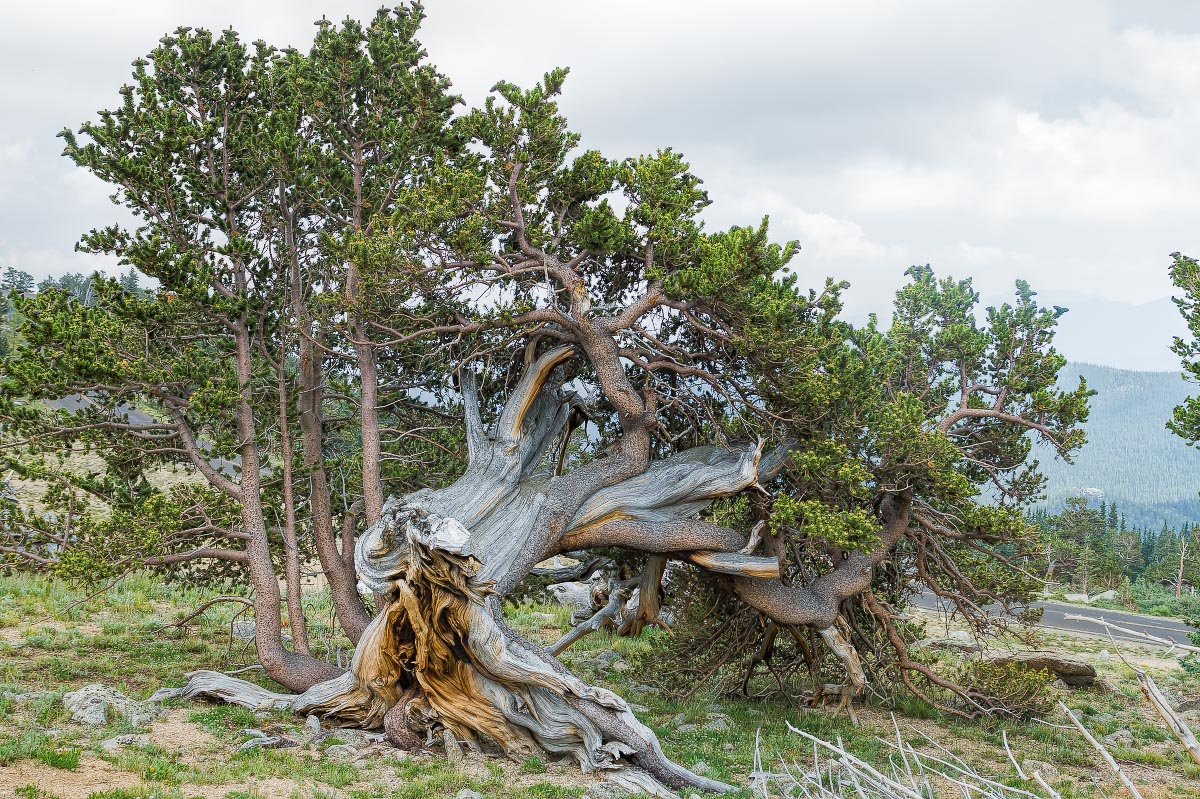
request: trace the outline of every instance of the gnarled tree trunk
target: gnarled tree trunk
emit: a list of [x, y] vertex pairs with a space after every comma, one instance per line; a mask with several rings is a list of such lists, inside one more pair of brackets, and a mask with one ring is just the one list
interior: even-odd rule
[[[574, 677], [545, 648], [520, 638], [503, 623], [501, 598], [541, 561], [557, 553], [600, 546], [618, 546], [689, 562], [728, 576], [737, 594], [786, 623], [833, 627], [841, 600], [870, 572], [869, 559], [851, 558], [845, 580], [829, 580], [812, 590], [779, 584], [777, 558], [742, 554], [746, 539], [735, 531], [695, 519], [717, 497], [733, 495], [772, 475], [782, 463], [782, 452], [763, 457], [760, 443], [734, 449], [699, 447], [604, 480], [605, 457], [584, 466], [603, 479], [588, 481], [556, 476], [549, 456], [559, 435], [569, 435], [577, 399], [551, 379], [556, 367], [573, 353], [565, 346], [543, 355], [526, 372], [491, 433], [482, 429], [473, 375], [463, 376], [469, 464], [458, 482], [441, 490], [424, 490], [387, 500], [380, 520], [359, 539], [355, 558], [359, 578], [387, 603], [359, 639], [350, 671], [295, 696], [280, 695], [212, 672], [197, 672], [177, 696], [207, 695], [256, 707], [266, 704], [319, 714], [339, 724], [388, 728], [397, 743], [426, 740], [445, 731], [473, 745], [483, 737], [518, 759], [539, 752], [573, 757], [585, 772], [603, 772], [612, 780], [662, 795], [689, 786], [718, 792], [731, 787], [693, 773], [665, 758], [653, 731], [639, 722], [621, 697]], [[663, 561], [653, 556], [645, 590], [656, 591]], [[857, 657], [847, 643], [842, 657]]]

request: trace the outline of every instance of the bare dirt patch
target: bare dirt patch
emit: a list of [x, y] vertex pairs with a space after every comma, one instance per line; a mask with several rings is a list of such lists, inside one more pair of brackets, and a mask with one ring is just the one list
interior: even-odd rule
[[217, 743], [217, 739], [202, 727], [186, 720], [187, 712], [181, 709], [172, 709], [164, 717], [150, 724], [149, 733], [151, 743], [164, 749], [173, 750], [206, 750]]
[[136, 774], [118, 769], [98, 758], [84, 756], [77, 769], [71, 771], [54, 768], [38, 762], [26, 760], [8, 766], [0, 767], [0, 796], [13, 796], [16, 788], [31, 785], [50, 791], [59, 799], [86, 799], [90, 794], [100, 791], [141, 786], [142, 781]]
[[[205, 799], [224, 799], [231, 791], [254, 791], [254, 795], [260, 799], [291, 799], [295, 796], [304, 794], [304, 785], [288, 778], [268, 777], [264, 779], [219, 785], [199, 786], [189, 784], [182, 787], [186, 796], [199, 796]], [[323, 786], [321, 794], [337, 799], [341, 799], [346, 795], [341, 791]]]

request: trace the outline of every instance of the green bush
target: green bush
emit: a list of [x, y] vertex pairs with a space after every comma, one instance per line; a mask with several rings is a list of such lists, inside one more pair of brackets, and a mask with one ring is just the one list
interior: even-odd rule
[[981, 708], [993, 714], [1025, 719], [1047, 715], [1052, 710], [1052, 700], [1047, 689], [1054, 675], [1044, 669], [1032, 669], [1017, 663], [999, 663], [977, 660], [963, 665], [954, 677], [954, 681], [965, 688], [974, 706], [967, 709], [977, 711]]

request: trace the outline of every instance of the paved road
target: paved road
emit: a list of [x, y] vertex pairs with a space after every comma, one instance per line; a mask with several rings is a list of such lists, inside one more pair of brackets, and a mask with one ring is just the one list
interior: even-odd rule
[[[1067, 613], [1102, 618], [1112, 623], [1179, 643], [1190, 644], [1189, 633], [1197, 630], [1180, 621], [1161, 617], [1151, 617], [1135, 614], [1048, 601], [1034, 603], [1043, 610], [1040, 626], [1050, 629], [1071, 631], [1108, 637], [1104, 627], [1094, 623], [1065, 618]], [[914, 604], [919, 608], [937, 610], [937, 598], [927, 594], [921, 594], [914, 598]], [[1114, 631], [1113, 636], [1118, 640], [1127, 640], [1147, 643], [1145, 640]]]

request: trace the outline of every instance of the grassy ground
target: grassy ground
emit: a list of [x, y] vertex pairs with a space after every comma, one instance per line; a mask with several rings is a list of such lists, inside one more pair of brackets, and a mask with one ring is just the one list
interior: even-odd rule
[[[197, 668], [230, 669], [253, 661], [253, 653], [230, 637], [229, 623], [241, 606], [219, 604], [185, 627], [167, 627], [210, 596], [207, 592], [177, 589], [136, 574], [95, 596], [56, 580], [28, 576], [0, 578], [0, 795], [36, 799], [406, 799], [454, 796], [465, 787], [492, 799], [581, 797], [593, 782], [570, 764], [471, 757], [454, 767], [436, 753], [409, 756], [345, 732], [340, 739], [357, 750], [329, 749], [340, 742], [336, 735], [310, 745], [301, 719], [209, 704], [168, 703], [165, 715], [141, 729], [118, 719], [100, 729], [73, 724], [60, 699], [64, 692], [100, 682], [141, 700], [163, 685], [180, 684], [183, 672]], [[888, 751], [881, 739], [894, 738], [890, 708], [873, 705], [860, 709], [858, 726], [828, 711], [778, 703], [704, 699], [671, 702], [652, 689], [658, 633], [637, 640], [614, 640], [598, 634], [579, 643], [563, 657], [579, 674], [628, 697], [640, 717], [658, 732], [668, 755], [691, 767], [703, 761], [711, 776], [744, 785], [753, 765], [756, 735], [765, 763], [804, 761], [810, 752], [786, 728], [786, 722], [831, 741], [840, 737], [857, 756], [886, 768]], [[1020, 758], [1048, 762], [1060, 772], [1053, 782], [1065, 799], [1121, 794], [1096, 754], [1072, 731], [1037, 723], [1004, 725], [961, 722], [913, 701], [898, 712], [901, 733], [919, 748], [930, 749], [924, 733], [984, 773], [1020, 785], [1003, 751], [1002, 729]], [[1129, 729], [1133, 743], [1112, 748], [1148, 797], [1191, 797], [1200, 794], [1200, 770], [1182, 757], [1164, 729], [1145, 708], [1128, 670], [1116, 658], [1098, 659], [1098, 652], [1113, 645], [1094, 639], [1066, 637], [1048, 642], [1057, 649], [1078, 652], [1096, 661], [1104, 685], [1084, 691], [1055, 691], [1100, 735]], [[1161, 684], [1189, 697], [1200, 696], [1200, 681], [1161, 654], [1131, 646], [1126, 652]], [[538, 640], [552, 641], [567, 627], [566, 609], [523, 605], [509, 613], [513, 627]], [[349, 644], [331, 631], [327, 595], [306, 597], [319, 649], [344, 658]], [[251, 727], [298, 742], [292, 748], [236, 752]], [[121, 734], [143, 735], [135, 744], [106, 751], [100, 743]], [[11, 694], [45, 693], [18, 701]]]

